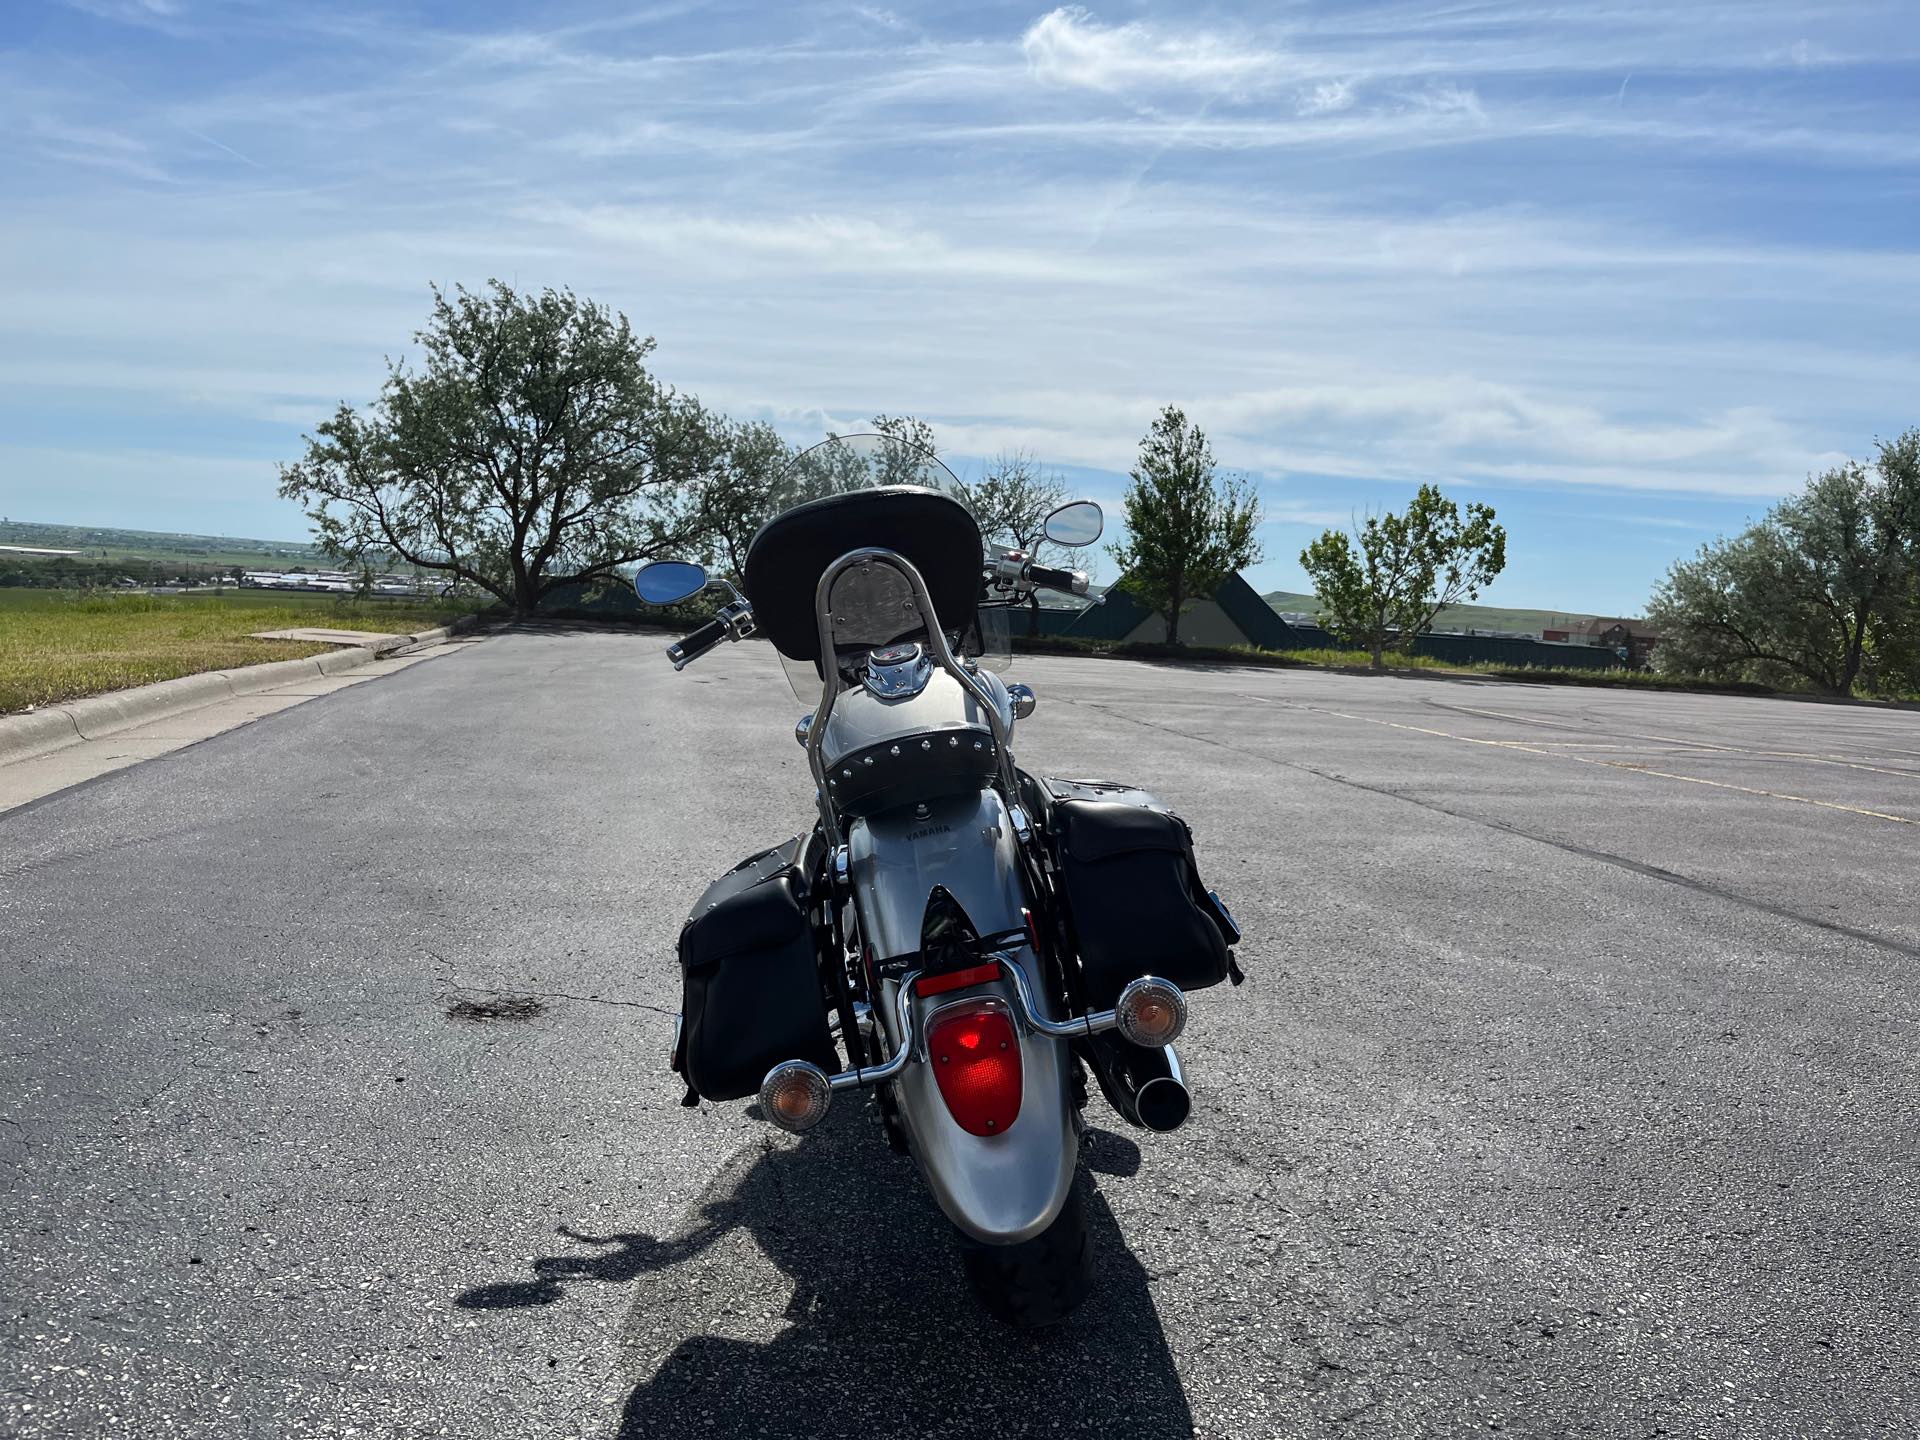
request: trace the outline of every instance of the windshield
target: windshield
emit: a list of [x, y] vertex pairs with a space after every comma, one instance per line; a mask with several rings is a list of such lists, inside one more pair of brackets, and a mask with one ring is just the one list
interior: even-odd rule
[[[775, 487], [776, 514], [821, 498], [868, 489], [906, 485], [935, 490], [975, 512], [968, 487], [929, 450], [895, 435], [864, 434], [832, 437], [796, 455]], [[847, 572], [829, 597], [836, 647], [843, 652], [887, 644], [900, 637], [899, 617], [909, 590], [903, 578], [886, 566]], [[970, 655], [986, 668], [1002, 672], [1011, 664], [1010, 629], [1004, 609], [981, 609], [972, 625], [947, 637], [956, 654]], [[821, 678], [811, 660], [798, 661], [782, 656], [782, 662], [797, 699], [810, 707], [819, 702]], [[847, 550], [863, 543], [857, 535], [847, 536]]]

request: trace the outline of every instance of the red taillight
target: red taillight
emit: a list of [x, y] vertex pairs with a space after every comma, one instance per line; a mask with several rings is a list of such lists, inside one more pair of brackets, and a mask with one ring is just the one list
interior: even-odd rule
[[1020, 1110], [1023, 1085], [1020, 1046], [1010, 1015], [1001, 1002], [959, 1003], [937, 1012], [928, 1028], [928, 1055], [940, 1092], [953, 1119], [971, 1135], [987, 1136], [1005, 1133], [1015, 1121]]

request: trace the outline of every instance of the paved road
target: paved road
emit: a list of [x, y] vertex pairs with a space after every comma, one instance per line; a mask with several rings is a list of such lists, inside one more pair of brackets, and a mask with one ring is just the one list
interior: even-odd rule
[[[659, 1065], [676, 1002], [671, 936], [693, 893], [719, 869], [807, 818], [794, 706], [765, 647], [739, 646], [676, 678], [647, 639], [591, 632], [506, 635], [0, 816], [0, 1430], [10, 1435], [361, 1436], [1449, 1435], [1904, 1436], [1920, 1429], [1915, 973], [1920, 960], [1920, 716], [1811, 704], [1066, 660], [1022, 662], [1042, 709], [1022, 730], [1027, 765], [1147, 781], [1193, 820], [1206, 869], [1249, 931], [1247, 987], [1200, 998], [1185, 1054], [1197, 1085], [1196, 1119], [1176, 1137], [1125, 1136], [1108, 1116], [1091, 1158], [1101, 1295], [1068, 1332], [1037, 1339], [1003, 1335], [975, 1311], [931, 1203], [853, 1104], [802, 1143], [776, 1137], [733, 1105], [685, 1111]], [[545, 1013], [521, 1022], [458, 1023], [451, 1003], [537, 994]]]

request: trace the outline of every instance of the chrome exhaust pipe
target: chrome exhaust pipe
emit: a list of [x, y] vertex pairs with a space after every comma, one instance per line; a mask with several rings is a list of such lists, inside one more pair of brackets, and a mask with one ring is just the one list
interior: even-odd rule
[[1166, 1065], [1168, 1073], [1147, 1079], [1137, 1090], [1134, 1101], [1141, 1125], [1151, 1131], [1165, 1133], [1179, 1128], [1190, 1117], [1192, 1102], [1182, 1069], [1172, 1046], [1167, 1044], [1157, 1052]]
[[1089, 1037], [1081, 1048], [1107, 1101], [1127, 1123], [1162, 1134], [1179, 1128], [1191, 1114], [1191, 1099], [1182, 1068], [1172, 1047], [1142, 1048], [1110, 1033]]

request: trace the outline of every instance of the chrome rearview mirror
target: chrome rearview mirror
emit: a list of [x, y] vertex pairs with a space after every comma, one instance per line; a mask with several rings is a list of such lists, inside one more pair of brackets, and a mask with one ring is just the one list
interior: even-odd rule
[[1096, 542], [1103, 532], [1104, 518], [1102, 508], [1095, 502], [1083, 500], [1069, 503], [1056, 509], [1047, 516], [1042, 527], [1042, 535], [1048, 541], [1067, 548], [1079, 548]]
[[640, 600], [649, 605], [672, 605], [691, 598], [705, 589], [709, 582], [706, 570], [700, 565], [691, 562], [657, 561], [642, 567], [634, 577], [634, 589]]

